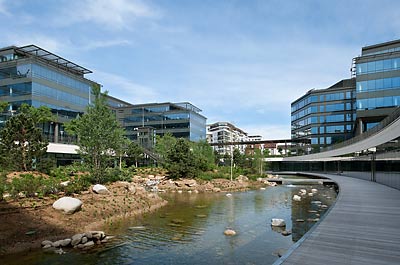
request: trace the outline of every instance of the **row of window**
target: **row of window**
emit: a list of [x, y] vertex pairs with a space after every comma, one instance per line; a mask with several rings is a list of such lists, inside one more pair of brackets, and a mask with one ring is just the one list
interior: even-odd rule
[[351, 99], [352, 95], [351, 91], [346, 91], [348, 92], [341, 92], [326, 94], [318, 95], [320, 96], [315, 95], [309, 96], [306, 98], [292, 105], [291, 109], [292, 113], [298, 110], [311, 103], [318, 102], [334, 101], [338, 100]]
[[129, 116], [124, 118], [124, 122], [142, 122], [159, 121], [178, 120], [188, 120], [189, 118], [189, 113], [174, 113], [172, 114], [152, 115]]
[[43, 96], [56, 100], [60, 102], [61, 105], [63, 101], [64, 102], [71, 103], [82, 108], [85, 108], [89, 103], [89, 99], [74, 95], [70, 93], [58, 90], [38, 83], [32, 83], [32, 94], [38, 96]]
[[357, 82], [357, 92], [363, 92], [374, 91], [390, 89], [399, 88], [400, 86], [400, 77], [394, 77], [392, 78], [376, 79], [372, 80]]
[[353, 113], [347, 113], [347, 114], [327, 115], [318, 116], [314, 116], [294, 122], [292, 122], [292, 129], [296, 129], [310, 124], [325, 123], [344, 122], [344, 121], [349, 122], [355, 120], [355, 114]]
[[361, 99], [357, 100], [357, 110], [366, 110], [379, 108], [388, 107], [399, 106], [400, 104], [400, 96], [391, 96], [387, 97], [381, 97], [375, 98]]
[[350, 102], [346, 103], [341, 103], [331, 104], [316, 106], [311, 106], [292, 115], [291, 117], [292, 121], [296, 120], [310, 114], [322, 112], [328, 112], [343, 111], [348, 110], [350, 111], [355, 108], [352, 108], [352, 104]]
[[337, 136], [333, 137], [329, 136], [330, 137], [317, 137], [311, 138], [311, 144], [313, 144], [318, 145], [316, 144], [324, 145], [328, 145], [332, 144], [337, 143], [344, 140], [344, 137], [342, 136]]
[[33, 77], [45, 79], [79, 91], [85, 93], [90, 93], [91, 89], [91, 85], [70, 77], [66, 75], [50, 69], [44, 67], [37, 64], [26, 64], [24, 65], [17, 65], [17, 72], [23, 74], [29, 75]]
[[386, 53], [400, 51], [400, 47], [393, 47], [395, 48], [391, 48], [379, 51], [373, 52], [365, 52], [364, 51], [363, 56], [368, 55], [374, 55]]
[[4, 86], [0, 86], [0, 97], [3, 96], [18, 97], [16, 96], [30, 95], [32, 91], [32, 87], [30, 83], [17, 83], [19, 84], [15, 84]]
[[317, 134], [332, 133], [336, 133], [351, 132], [352, 130], [352, 125], [350, 124], [346, 125], [337, 125], [331, 126], [311, 127], [311, 134]]
[[357, 76], [358, 75], [380, 72], [396, 70], [400, 69], [400, 58], [392, 58], [394, 59], [390, 59], [380, 60], [357, 64], [356, 69]]

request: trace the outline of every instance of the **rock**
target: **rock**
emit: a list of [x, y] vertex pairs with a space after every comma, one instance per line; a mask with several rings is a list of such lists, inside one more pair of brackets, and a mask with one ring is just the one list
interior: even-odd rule
[[293, 197], [293, 201], [301, 201], [301, 197], [297, 195], [294, 195]]
[[83, 243], [83, 248], [85, 248], [85, 249], [93, 247], [95, 245], [93, 241], [90, 241], [86, 242], [84, 245]]
[[212, 191], [215, 192], [220, 192], [221, 190], [221, 189], [216, 187], [215, 189], [214, 187]]
[[179, 193], [180, 193], [184, 192], [181, 190], [176, 191]]
[[273, 252], [273, 255], [275, 255], [279, 257], [281, 257], [285, 254], [287, 250], [285, 249], [281, 249], [283, 248], [279, 249], [278, 249]]
[[66, 246], [70, 245], [70, 244], [72, 240], [69, 238], [62, 240], [61, 244], [59, 244], [63, 247], [67, 247]]
[[231, 193], [227, 193], [226, 195], [227, 197], [231, 197], [233, 195]]
[[97, 240], [101, 240], [101, 239], [105, 238], [105, 233], [102, 231], [90, 231], [91, 235], [92, 233], [93, 238]]
[[308, 196], [312, 197], [313, 195], [313, 193], [308, 193]]
[[43, 249], [47, 250], [45, 249], [49, 249], [53, 247], [51, 244], [46, 244], [48, 245], [44, 245], [43, 248]]
[[61, 244], [63, 241], [64, 240], [60, 240], [53, 242], [53, 246], [57, 248], [61, 246]]
[[[85, 247], [84, 244], [79, 244], [78, 243], [77, 248], [82, 249]], [[91, 242], [92, 242], [92, 241], [91, 240]]]
[[296, 222], [304, 222], [304, 219], [296, 219]]
[[241, 183], [242, 182], [248, 181], [249, 180], [248, 177], [241, 175], [239, 175], [235, 180]]
[[52, 246], [53, 242], [48, 240], [45, 240], [41, 242], [42, 247], [43, 246], [50, 245]]
[[285, 220], [276, 218], [273, 218], [271, 221], [271, 226], [283, 227], [286, 226]]
[[300, 192], [299, 190], [300, 195], [306, 195], [307, 193], [306, 189], [300, 189]]
[[319, 201], [311, 201], [311, 204], [315, 204], [319, 205], [323, 202]]
[[132, 184], [128, 184], [127, 187], [127, 189], [130, 193], [135, 194], [136, 192], [136, 186]]
[[292, 234], [291, 230], [284, 230], [284, 232], [283, 230], [281, 234], [284, 236], [287, 236]]
[[71, 245], [74, 246], [78, 245], [81, 241], [81, 240], [84, 235], [85, 234], [74, 234], [76, 235], [72, 236]]
[[93, 236], [91, 232], [85, 232], [84, 235], [86, 237], [89, 239], [92, 239]]
[[106, 187], [100, 184], [95, 184], [97, 185], [94, 185], [92, 189], [95, 193], [100, 194], [108, 194], [109, 191], [108, 190]]
[[236, 235], [236, 232], [234, 230], [230, 229], [226, 229], [224, 232], [224, 235], [228, 236], [232, 236]]
[[53, 208], [57, 210], [63, 210], [65, 213], [70, 214], [71, 214], [81, 209], [82, 203], [83, 202], [78, 199], [70, 197], [62, 197], [53, 203]]
[[275, 182], [269, 182], [268, 185], [272, 187], [277, 186], [277, 183]]
[[83, 236], [81, 240], [81, 243], [84, 244], [88, 242], [88, 238], [85, 236]]
[[68, 181], [61, 182], [60, 185], [61, 186], [65, 187], [69, 185], [70, 183], [69, 179]]
[[193, 187], [197, 186], [197, 182], [194, 180], [185, 180], [183, 181], [184, 185], [185, 185], [189, 187]]
[[313, 193], [317, 193], [318, 190], [316, 189], [311, 189], [312, 194]]
[[265, 187], [261, 187], [260, 190], [266, 190], [266, 188]]
[[326, 205], [321, 205], [322, 210], [323, 209], [327, 209], [329, 207]]

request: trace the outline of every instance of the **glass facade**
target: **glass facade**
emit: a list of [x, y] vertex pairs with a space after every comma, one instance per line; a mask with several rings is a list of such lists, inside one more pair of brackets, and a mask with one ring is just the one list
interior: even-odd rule
[[199, 110], [196, 108], [189, 108], [173, 103], [162, 103], [158, 104], [153, 104], [139, 105], [123, 108], [119, 108], [117, 111], [117, 118], [121, 121], [127, 132], [127, 136], [132, 140], [136, 140], [138, 128], [149, 127], [154, 129], [156, 135], [162, 136], [166, 133], [171, 133], [174, 137], [183, 138], [193, 141], [205, 140], [206, 134], [206, 118], [193, 110]]
[[[9, 111], [17, 110], [23, 103], [36, 107], [45, 106], [49, 107], [53, 113], [57, 117], [57, 121], [43, 125], [43, 131], [50, 141], [55, 142], [60, 142], [67, 138], [66, 132], [64, 131], [62, 123], [71, 119], [84, 112], [92, 97], [91, 88], [94, 83], [84, 77], [77, 69], [85, 69], [70, 62], [68, 66], [59, 64], [58, 60], [66, 60], [54, 55], [48, 60], [44, 56], [38, 57], [34, 54], [27, 54], [18, 47], [8, 47], [10, 48], [0, 49], [0, 100], [5, 101], [9, 103]], [[41, 51], [39, 47], [35, 46], [38, 50]]]
[[339, 142], [351, 138], [353, 133], [355, 114], [355, 79], [347, 79], [339, 82], [333, 86], [327, 89], [315, 90], [311, 90], [304, 96], [298, 100], [292, 103], [291, 126], [292, 139], [309, 139], [312, 146], [312, 151], [318, 152], [321, 147]]
[[380, 44], [362, 48], [362, 56], [355, 58], [356, 90], [356, 100], [357, 118], [357, 135], [373, 127], [393, 111], [393, 108], [400, 106], [400, 41], [393, 42]]

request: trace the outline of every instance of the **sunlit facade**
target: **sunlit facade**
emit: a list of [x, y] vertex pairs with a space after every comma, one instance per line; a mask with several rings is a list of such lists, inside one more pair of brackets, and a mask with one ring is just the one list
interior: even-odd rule
[[326, 89], [316, 89], [308, 91], [305, 95], [295, 101], [291, 105], [291, 134], [292, 139], [310, 139], [314, 151], [319, 151], [319, 148], [346, 140], [353, 136], [354, 122], [356, 117], [355, 112], [355, 78], [351, 79], [345, 79]]
[[400, 40], [363, 47], [361, 56], [354, 58], [356, 79], [357, 117], [357, 134], [364, 132], [378, 124], [383, 119], [391, 113], [396, 107], [400, 106]]
[[11, 115], [24, 103], [35, 107], [46, 106], [50, 108], [57, 120], [51, 123], [43, 124], [43, 133], [53, 142], [63, 142], [69, 139], [63, 127], [64, 122], [74, 118], [85, 111], [86, 106], [92, 101], [91, 88], [94, 82], [85, 78], [85, 74], [91, 73], [91, 71], [74, 63], [34, 45], [19, 47], [13, 46], [0, 49], [0, 101], [5, 101], [9, 103], [8, 111], [3, 116], [3, 123], [7, 115]]
[[140, 128], [152, 128], [155, 135], [164, 136], [167, 132], [178, 138], [184, 138], [193, 141], [206, 140], [206, 118], [200, 114], [201, 110], [188, 102], [180, 103], [151, 103], [147, 104], [133, 105], [126, 107], [121, 107], [116, 110], [118, 120], [121, 122], [122, 126], [126, 129], [127, 137], [134, 141], [138, 140]]

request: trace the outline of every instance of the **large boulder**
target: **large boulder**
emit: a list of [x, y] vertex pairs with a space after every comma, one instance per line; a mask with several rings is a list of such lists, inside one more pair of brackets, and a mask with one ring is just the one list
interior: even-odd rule
[[271, 221], [271, 226], [282, 227], [286, 226], [285, 220], [283, 219], [273, 218]]
[[95, 184], [97, 185], [94, 185], [92, 189], [95, 193], [100, 194], [108, 194], [109, 191], [108, 190], [106, 187], [100, 184]]
[[70, 197], [62, 197], [53, 203], [53, 208], [57, 210], [61, 210], [68, 214], [71, 214], [81, 209], [82, 203], [83, 202], [78, 199]]

